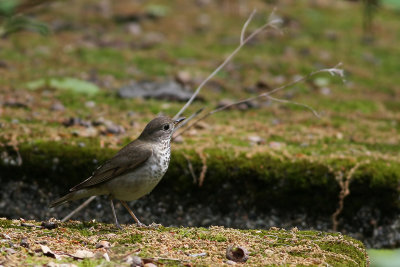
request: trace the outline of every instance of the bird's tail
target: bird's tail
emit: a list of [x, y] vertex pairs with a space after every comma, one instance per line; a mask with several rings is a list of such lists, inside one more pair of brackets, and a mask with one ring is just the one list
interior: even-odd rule
[[69, 193], [62, 197], [56, 200], [50, 204], [50, 208], [52, 208], [63, 204], [69, 201], [74, 199], [75, 192], [70, 192], [72, 193]]

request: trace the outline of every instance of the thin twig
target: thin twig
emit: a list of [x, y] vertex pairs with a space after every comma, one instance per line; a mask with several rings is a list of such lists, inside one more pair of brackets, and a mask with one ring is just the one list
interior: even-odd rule
[[296, 102], [283, 99], [276, 98], [269, 96], [265, 96], [268, 98], [277, 102], [292, 104], [304, 107], [310, 110], [316, 117], [320, 119], [321, 118], [320, 116], [315, 109], [308, 105]]
[[160, 257], [157, 257], [153, 258], [149, 258], [154, 260], [157, 261], [161, 261], [159, 260], [168, 261], [179, 261], [188, 262], [189, 260], [174, 258], [168, 258]]
[[[198, 110], [179, 124], [178, 125], [174, 130], [174, 132], [185, 125], [191, 120], [200, 114], [205, 108], [206, 107], [202, 107], [202, 108]], [[174, 140], [174, 137], [171, 139]]]
[[183, 155], [187, 161], [188, 165], [188, 168], [191, 175], [193, 179], [193, 183], [196, 184], [197, 180], [198, 180], [194, 171], [193, 166], [189, 158], [189, 156], [187, 156], [184, 152]]
[[[246, 38], [244, 38], [244, 33], [247, 27], [247, 25], [252, 21], [250, 20], [254, 17], [254, 13], [253, 11], [249, 17], [249, 18], [243, 26], [242, 29], [241, 40], [238, 46], [213, 72], [204, 80], [202, 82], [197, 88], [191, 97], [188, 101], [182, 108], [174, 117], [174, 119], [178, 118], [191, 104], [204, 86], [207, 82], [211, 79], [238, 53], [242, 47], [250, 41], [250, 40], [263, 31], [267, 28], [270, 27], [275, 29], [277, 25], [273, 25], [278, 21], [270, 21], [258, 28], [253, 32]], [[242, 39], [243, 36], [243, 41]]]
[[245, 36], [246, 30], [248, 26], [256, 12], [256, 9], [254, 9], [247, 20], [244, 24], [242, 28], [241, 34], [240, 37], [240, 44], [243, 44]]
[[203, 185], [204, 181], [208, 166], [207, 165], [207, 161], [206, 157], [201, 149], [198, 153], [202, 162], [202, 169], [199, 178], [198, 186], [201, 187]]
[[176, 138], [181, 135], [187, 131], [195, 125], [200, 121], [203, 120], [209, 116], [213, 114], [210, 112], [207, 113], [201, 117], [199, 118], [194, 122], [190, 125], [188, 126], [180, 132], [175, 135], [174, 138]]
[[291, 82], [287, 83], [272, 90], [261, 94], [256, 96], [250, 97], [246, 99], [240, 100], [236, 102], [222, 106], [211, 111], [205, 114], [183, 130], [179, 133], [175, 135], [175, 138], [181, 135], [195, 125], [200, 121], [205, 119], [211, 115], [229, 108], [235, 106], [255, 100], [259, 98], [265, 97], [278, 102], [289, 103], [296, 105], [302, 106], [306, 108], [311, 110], [316, 117], [320, 118], [320, 115], [311, 107], [305, 104], [295, 102], [271, 97], [270, 95], [304, 81], [307, 80], [317, 74], [327, 72], [333, 75], [338, 76], [343, 79], [344, 75], [343, 70], [339, 68], [343, 63], [338, 63], [335, 67], [326, 69], [322, 69], [314, 71], [305, 76], [299, 78]]
[[91, 202], [96, 198], [96, 196], [92, 196], [88, 199], [77, 208], [75, 209], [61, 220], [61, 222], [64, 222], [68, 220], [74, 215], [87, 206]]
[[341, 213], [344, 207], [344, 200], [350, 193], [350, 185], [351, 179], [352, 179], [355, 172], [360, 166], [369, 162], [367, 159], [366, 161], [358, 162], [349, 170], [346, 176], [347, 177], [344, 177], [343, 172], [339, 171], [336, 175], [336, 178], [338, 182], [341, 189], [339, 193], [339, 203], [338, 207], [334, 213], [332, 215], [332, 229], [333, 231], [337, 231], [339, 224], [338, 217]]
[[187, 256], [194, 257], [203, 257], [208, 255], [207, 252], [201, 252], [203, 253], [190, 254], [186, 254]]

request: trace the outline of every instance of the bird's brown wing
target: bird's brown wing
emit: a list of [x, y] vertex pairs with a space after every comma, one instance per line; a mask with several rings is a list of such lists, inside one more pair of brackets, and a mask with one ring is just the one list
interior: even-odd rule
[[152, 151], [151, 146], [145, 144], [138, 140], [135, 140], [126, 146], [122, 149], [112, 158], [93, 172], [92, 176], [87, 179], [79, 184], [70, 189], [70, 191], [74, 191], [89, 187], [103, 183], [121, 175], [129, 171], [131, 171], [142, 165], [152, 155]]

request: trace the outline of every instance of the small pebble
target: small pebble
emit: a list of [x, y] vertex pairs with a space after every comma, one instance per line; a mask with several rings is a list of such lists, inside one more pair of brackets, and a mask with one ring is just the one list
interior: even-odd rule
[[126, 28], [128, 32], [132, 35], [137, 36], [141, 34], [142, 32], [142, 28], [140, 24], [135, 22], [133, 22], [128, 24], [127, 24]]
[[179, 71], [175, 76], [176, 81], [182, 84], [186, 84], [191, 82], [192, 78], [189, 72], [185, 71]]
[[263, 137], [257, 136], [249, 136], [248, 138], [249, 142], [253, 145], [256, 145], [265, 144], [265, 139], [261, 138]]
[[56, 229], [58, 227], [57, 223], [53, 222], [45, 221], [47, 222], [42, 222], [41, 226], [44, 228], [49, 229]]
[[102, 240], [96, 244], [96, 248], [102, 248], [109, 249], [111, 246], [109, 242], [104, 240]]
[[64, 111], [65, 109], [64, 105], [62, 103], [58, 102], [54, 103], [51, 107], [51, 110], [54, 111]]
[[174, 143], [183, 143], [184, 140], [182, 136], [180, 135], [175, 138], [173, 140]]
[[17, 251], [11, 248], [6, 248], [2, 251], [6, 252], [6, 254], [15, 254], [16, 252]]
[[82, 142], [79, 142], [78, 145], [80, 147], [86, 147], [86, 144]]
[[75, 252], [76, 253], [71, 254], [72, 257], [80, 259], [88, 258], [92, 258], [96, 255], [94, 253], [88, 250], [82, 250], [80, 249]]
[[125, 258], [125, 263], [130, 264], [130, 266], [134, 267], [137, 266], [142, 266], [142, 259], [139, 257], [135, 255], [129, 255], [129, 256]]
[[284, 144], [280, 142], [272, 141], [270, 142], [268, 143], [270, 144], [268, 144], [270, 148], [275, 149], [280, 149], [282, 148]]
[[20, 243], [20, 246], [27, 248], [31, 247], [30, 246], [28, 241], [27, 238], [23, 238]]
[[97, 104], [93, 101], [87, 101], [86, 103], [85, 101], [85, 106], [88, 108], [94, 108], [96, 105]]

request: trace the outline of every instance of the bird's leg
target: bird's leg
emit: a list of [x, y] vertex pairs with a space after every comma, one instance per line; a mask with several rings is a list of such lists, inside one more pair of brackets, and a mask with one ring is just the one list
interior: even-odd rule
[[121, 230], [123, 229], [118, 222], [118, 221], [115, 210], [112, 197], [110, 195], [109, 197], [111, 206], [113, 215], [114, 217], [115, 224], [117, 228]]
[[129, 213], [133, 218], [139, 227], [145, 227], [146, 225], [140, 222], [129, 207], [125, 201], [120, 200], [120, 201], [124, 207], [128, 210]]

